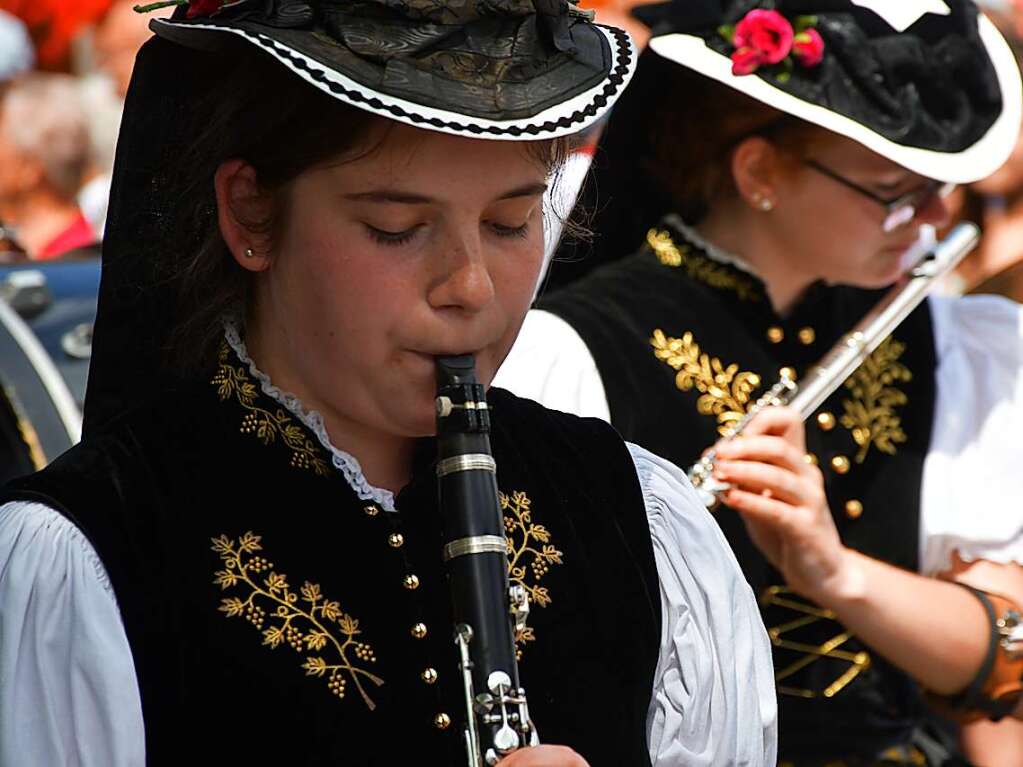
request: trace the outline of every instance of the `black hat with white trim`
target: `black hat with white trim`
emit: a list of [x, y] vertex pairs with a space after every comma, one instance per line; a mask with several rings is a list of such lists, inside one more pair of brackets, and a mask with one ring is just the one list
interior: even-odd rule
[[652, 28], [651, 50], [669, 60], [729, 86], [776, 109], [855, 140], [875, 152], [921, 175], [947, 182], [968, 183], [989, 175], [1009, 157], [1020, 129], [1023, 89], [1015, 56], [1001, 35], [971, 0], [676, 0], [640, 9], [636, 14]]
[[[83, 429], [90, 435], [126, 409], [196, 375], [169, 360], [177, 329], [190, 322], [197, 299], [221, 308], [211, 291], [240, 270], [216, 235], [218, 208], [212, 192], [215, 169], [226, 159], [239, 156], [257, 168], [274, 156], [277, 167], [307, 167], [303, 159], [335, 142], [331, 133], [378, 123], [357, 118], [373, 116], [419, 128], [475, 139], [518, 141], [554, 140], [583, 130], [609, 110], [634, 72], [636, 54], [626, 33], [595, 24], [569, 0], [170, 0], [137, 9], [178, 6], [171, 18], [151, 21], [156, 36], [145, 44], [137, 57], [120, 132], [103, 251], [103, 266]], [[184, 301], [179, 276], [195, 273], [194, 255], [213, 252], [202, 286]], [[203, 317], [211, 336], [218, 328]]]
[[614, 102], [630, 77], [636, 59], [628, 36], [620, 30], [591, 23], [592, 13], [578, 9], [574, 0], [203, 0], [173, 0], [148, 6], [180, 5], [172, 18], [154, 20], [151, 26], [156, 35], [184, 45], [208, 49], [224, 45], [225, 36], [240, 38], [266, 52], [314, 86], [347, 103], [397, 121], [449, 133], [494, 138], [548, 138], [575, 133], [596, 121]]

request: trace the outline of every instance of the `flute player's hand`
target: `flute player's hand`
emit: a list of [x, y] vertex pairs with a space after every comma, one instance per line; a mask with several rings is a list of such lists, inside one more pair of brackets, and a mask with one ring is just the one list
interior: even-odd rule
[[767, 558], [784, 576], [789, 587], [826, 607], [829, 594], [838, 593], [848, 572], [849, 552], [842, 544], [827, 504], [822, 472], [806, 458], [805, 433], [803, 424], [797, 413], [789, 408], [772, 407], [764, 410], [749, 424], [742, 436], [718, 445], [715, 477], [734, 486], [723, 497], [723, 501], [742, 516], [752, 540]]
[[544, 745], [524, 748], [514, 752], [499, 762], [497, 767], [589, 767], [588, 762], [573, 750], [564, 746]]

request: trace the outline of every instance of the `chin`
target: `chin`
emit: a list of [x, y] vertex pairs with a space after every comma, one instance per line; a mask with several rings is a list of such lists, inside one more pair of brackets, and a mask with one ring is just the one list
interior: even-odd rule
[[903, 258], [903, 252], [894, 249], [880, 252], [871, 263], [865, 264], [863, 269], [856, 275], [854, 285], [868, 289], [876, 289], [886, 287], [897, 281], [905, 272], [907, 268]]

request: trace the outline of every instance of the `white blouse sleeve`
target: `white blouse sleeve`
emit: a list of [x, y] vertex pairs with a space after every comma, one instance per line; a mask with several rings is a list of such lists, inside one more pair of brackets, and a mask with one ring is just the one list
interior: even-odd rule
[[1023, 563], [1023, 479], [1021, 439], [1023, 432], [1023, 308], [1009, 300], [991, 296], [972, 296], [963, 298], [931, 298], [938, 366], [936, 373], [937, 394], [931, 446], [924, 465], [921, 496], [920, 568], [926, 576], [948, 569], [952, 554], [955, 550], [966, 560], [985, 559], [1000, 563]]
[[610, 411], [602, 381], [595, 362], [586, 344], [571, 325], [556, 315], [540, 310], [531, 310], [527, 315], [514, 346], [495, 377], [493, 385], [506, 389], [521, 397], [531, 399], [551, 409], [586, 417], [593, 417], [610, 422]]
[[0, 506], [0, 767], [35, 765], [50, 767], [140, 767], [145, 764], [142, 710], [132, 656], [108, 577], [94, 549], [74, 525], [57, 512], [39, 503], [13, 502]]
[[777, 735], [777, 709], [771, 649], [755, 598], [716, 522], [698, 500], [688, 480], [677, 467], [636, 446], [629, 445], [644, 495], [660, 584], [662, 617], [661, 647], [647, 721], [649, 750], [653, 767], [755, 767], [776, 765]]

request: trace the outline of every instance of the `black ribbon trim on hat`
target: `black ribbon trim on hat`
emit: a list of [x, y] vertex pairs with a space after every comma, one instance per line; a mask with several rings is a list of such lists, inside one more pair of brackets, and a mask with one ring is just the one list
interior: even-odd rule
[[292, 51], [268, 37], [254, 34], [243, 29], [237, 29], [252, 41], [269, 50], [278, 58], [286, 61], [294, 68], [308, 74], [310, 78], [334, 94], [356, 105], [363, 104], [374, 110], [387, 112], [395, 117], [405, 119], [419, 125], [426, 125], [439, 129], [446, 129], [474, 135], [508, 135], [517, 137], [525, 135], [538, 136], [561, 129], [568, 129], [593, 117], [621, 90], [631, 65], [633, 54], [628, 36], [617, 28], [598, 25], [612, 34], [617, 46], [617, 61], [600, 93], [596, 95], [586, 107], [556, 120], [524, 125], [515, 125], [506, 127], [484, 126], [469, 122], [449, 121], [412, 112], [394, 104], [387, 103], [380, 98], [344, 86], [328, 78], [323, 70], [314, 68], [304, 59], [295, 55]]

